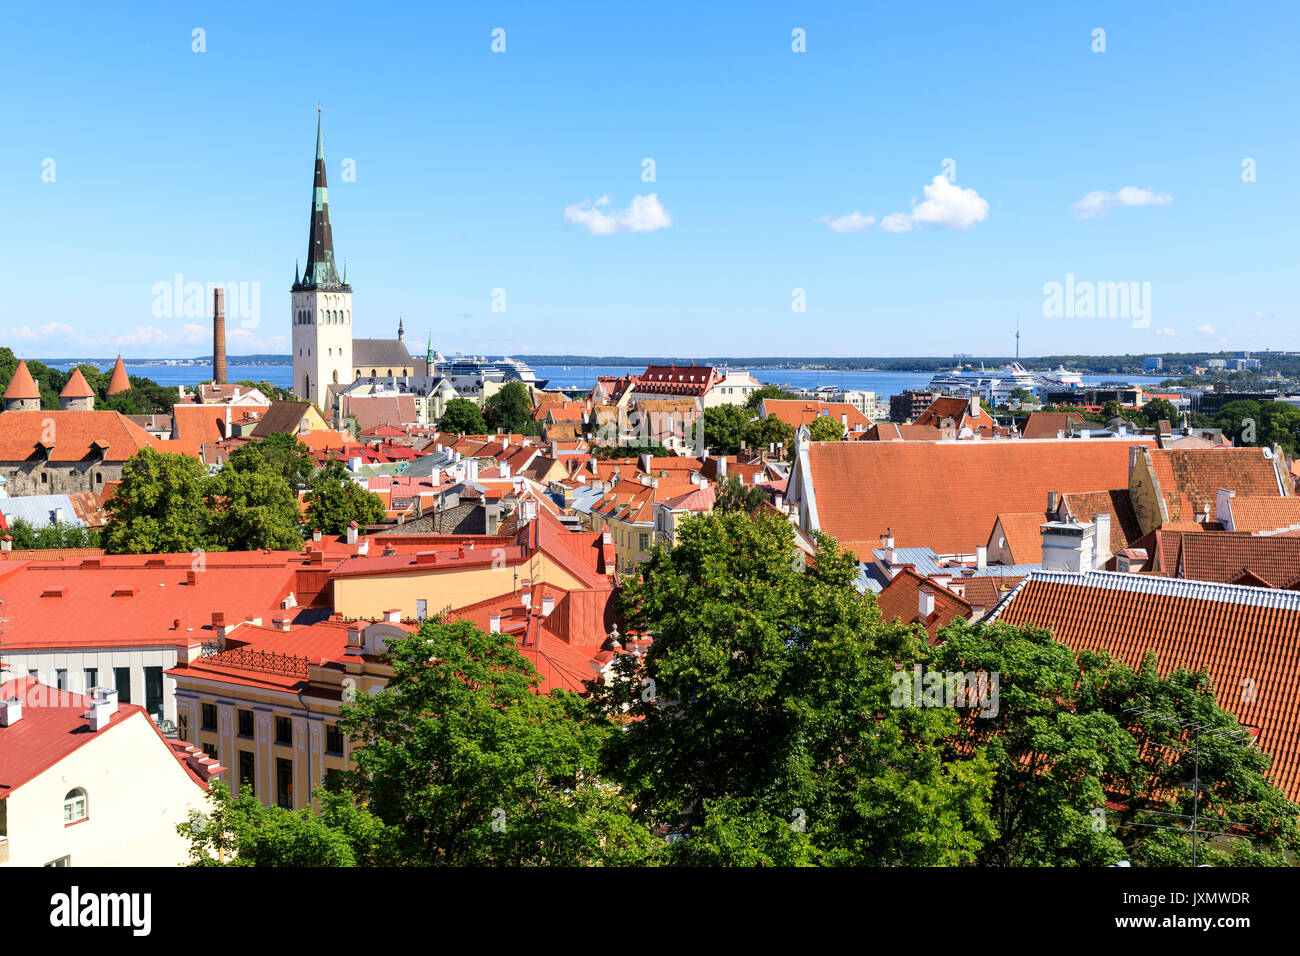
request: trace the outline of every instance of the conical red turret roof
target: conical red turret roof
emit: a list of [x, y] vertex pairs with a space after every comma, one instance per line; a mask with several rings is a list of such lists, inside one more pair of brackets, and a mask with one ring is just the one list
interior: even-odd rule
[[40, 400], [40, 391], [25, 362], [21, 360], [3, 396], [4, 400], [33, 399]]
[[109, 384], [106, 391], [107, 395], [111, 396], [120, 392], [128, 390], [131, 388], [126, 370], [121, 356], [119, 355], [116, 361]]
[[60, 394], [60, 398], [77, 398], [94, 397], [94, 393], [80, 369], [76, 368], [68, 382]]

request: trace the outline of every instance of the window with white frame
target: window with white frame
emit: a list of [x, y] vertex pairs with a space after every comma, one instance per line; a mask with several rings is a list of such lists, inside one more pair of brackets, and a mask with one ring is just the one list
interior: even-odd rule
[[67, 793], [64, 800], [64, 824], [71, 824], [88, 818], [88, 809], [87, 796], [85, 790], [81, 788], [75, 788]]

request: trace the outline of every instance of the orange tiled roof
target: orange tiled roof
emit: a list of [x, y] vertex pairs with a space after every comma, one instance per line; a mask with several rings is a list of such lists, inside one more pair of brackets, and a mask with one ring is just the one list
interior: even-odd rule
[[226, 437], [225, 430], [227, 414], [227, 405], [206, 404], [184, 405], [178, 404], [173, 407], [173, 438], [187, 442], [208, 443], [216, 443]]
[[872, 428], [872, 422], [854, 406], [848, 403], [826, 402], [815, 400], [764, 399], [762, 405], [764, 416], [774, 416], [789, 425], [794, 429], [811, 424], [816, 418], [825, 415], [838, 423], [842, 423], [842, 417], [847, 416], [846, 434], [851, 434], [859, 427], [864, 430]]
[[4, 400], [29, 399], [40, 399], [40, 392], [27, 366], [25, 361], [20, 361], [9, 383], [3, 396]]
[[1242, 496], [1280, 496], [1284, 495], [1272, 458], [1264, 458], [1265, 448], [1244, 447], [1240, 448], [1183, 449], [1150, 449], [1146, 451], [1168, 512], [1167, 522], [1191, 522], [1208, 507], [1209, 513], [1215, 514], [1217, 489], [1229, 489]]
[[[971, 611], [971, 603], [941, 585], [918, 574], [909, 567], [901, 570], [876, 597], [881, 619], [886, 622], [899, 621], [906, 624], [918, 624], [924, 627], [932, 638], [944, 627], [956, 618], [969, 618]], [[920, 612], [920, 597], [922, 588], [934, 594], [934, 610], [928, 617], [923, 619]]]
[[[989, 543], [1006, 548], [1010, 552], [1013, 564], [1042, 564], [1042, 540], [1041, 527], [1047, 520], [1043, 512], [999, 513], [997, 520], [1001, 527], [1002, 541], [993, 541], [991, 537]], [[997, 534], [996, 525], [992, 535]]]
[[859, 440], [870, 441], [939, 441], [943, 435], [938, 428], [931, 425], [924, 425], [889, 423], [882, 422], [862, 433]]
[[1044, 505], [1049, 490], [1088, 491], [1127, 485], [1130, 442], [1121, 440], [1089, 442], [1069, 439], [1060, 441], [882, 442], [810, 443], [807, 451], [819, 527], [867, 559], [887, 528], [892, 527], [897, 547], [931, 547], [940, 554], [971, 554], [986, 542], [995, 517], [1003, 512], [1029, 512]]
[[1274, 588], [1300, 588], [1300, 538], [1283, 535], [1260, 536], [1237, 533], [1209, 531], [1197, 534], [1180, 535], [1178, 560], [1175, 573], [1184, 578], [1225, 583], [1234, 581], [1247, 571]]
[[[1035, 571], [992, 617], [1011, 625], [1041, 625], [1075, 652], [1107, 649], [1130, 666], [1137, 666], [1147, 652], [1156, 652], [1161, 675], [1177, 667], [1206, 670], [1212, 678], [1218, 703], [1248, 728], [1258, 728], [1258, 746], [1274, 758], [1270, 777], [1293, 801], [1300, 798], [1300, 628], [1300, 593], [1109, 572], [1076, 573]], [[1255, 691], [1248, 696], [1241, 691], [1247, 685]]]
[[1056, 438], [1059, 431], [1064, 431], [1068, 436], [1071, 425], [1082, 424], [1085, 420], [1080, 416], [1069, 412], [1055, 413], [1037, 411], [1030, 414], [1021, 432], [1023, 439]]
[[27, 461], [37, 455], [38, 446], [47, 449], [50, 462], [80, 461], [94, 456], [96, 447], [102, 450], [105, 461], [116, 462], [124, 461], [144, 447], [156, 447], [157, 441], [140, 427], [116, 411], [73, 411], [36, 410], [4, 412], [0, 428], [0, 461]]
[[1300, 496], [1292, 495], [1287, 497], [1239, 496], [1230, 501], [1233, 530], [1252, 534], [1300, 528]]
[[68, 382], [60, 393], [60, 398], [77, 398], [94, 397], [94, 392], [90, 387], [79, 367], [76, 367]]
[[1127, 488], [1081, 493], [1067, 493], [1061, 495], [1061, 502], [1065, 515], [1073, 517], [1082, 523], [1091, 522], [1096, 514], [1108, 514], [1110, 518], [1110, 550], [1113, 555], [1133, 545], [1141, 536], [1141, 529]]

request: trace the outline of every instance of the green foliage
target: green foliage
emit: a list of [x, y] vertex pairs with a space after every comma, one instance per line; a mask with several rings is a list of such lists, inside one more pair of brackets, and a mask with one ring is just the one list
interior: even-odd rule
[[1218, 427], [1239, 446], [1269, 447], [1276, 442], [1289, 455], [1294, 456], [1300, 445], [1300, 408], [1282, 402], [1258, 402], [1251, 400], [1237, 400], [1223, 404], [1212, 422], [1213, 426]]
[[655, 443], [636, 445], [612, 445], [594, 444], [591, 449], [591, 453], [596, 459], [601, 460], [616, 458], [638, 457], [643, 454], [648, 454], [654, 457], [675, 457], [674, 453], [662, 444]]
[[768, 499], [763, 490], [753, 485], [745, 485], [732, 475], [728, 475], [716, 484], [714, 511], [719, 513], [738, 512], [751, 515]]
[[405, 862], [418, 865], [574, 865], [639, 863], [655, 846], [648, 831], [632, 821], [623, 796], [596, 777], [601, 747], [611, 728], [593, 717], [588, 704], [571, 694], [554, 690], [549, 696], [536, 695], [537, 674], [507, 634], [483, 632], [468, 622], [430, 619], [411, 637], [387, 642], [394, 675], [379, 695], [361, 695], [344, 710], [343, 729], [370, 745], [355, 751], [357, 771], [346, 776], [346, 785], [395, 836], [395, 848]]
[[100, 546], [100, 531], [83, 525], [59, 524], [48, 524], [35, 527], [23, 519], [16, 519], [4, 533], [12, 537], [12, 548], [21, 550], [32, 549], [41, 550], [79, 548], [94, 548]]
[[297, 494], [291, 488], [280, 471], [257, 453], [246, 455], [238, 467], [234, 466], [235, 456], [219, 473], [208, 480], [205, 489], [205, 502], [210, 518], [210, 536], [228, 550], [297, 550], [303, 545]]
[[656, 547], [639, 580], [627, 585], [620, 607], [631, 631], [655, 634], [640, 668], [631, 656], [616, 659], [614, 685], [593, 687], [593, 699], [614, 719], [634, 718], [606, 744], [605, 772], [622, 785], [645, 824], [683, 832], [690, 847], [674, 845], [671, 853], [681, 862], [752, 862], [923, 865], [969, 862], [992, 831], [986, 808], [992, 778], [978, 757], [969, 764], [939, 762], [937, 744], [956, 728], [951, 710], [889, 707], [894, 662], [921, 654], [922, 641], [905, 628], [879, 625], [873, 600], [854, 589], [857, 561], [823, 535], [818, 560], [805, 571], [796, 570], [792, 527], [783, 519], [730, 513], [691, 517], [683, 522], [672, 550]]
[[766, 399], [793, 400], [799, 398], [795, 394], [777, 385], [766, 385], [750, 393], [743, 407], [752, 414], [758, 414], [762, 403]]
[[483, 417], [488, 429], [493, 430], [501, 429], [508, 433], [515, 433], [527, 435], [542, 435], [541, 423], [532, 419], [533, 405], [528, 388], [521, 382], [514, 381], [508, 383], [485, 401], [483, 412]]
[[290, 489], [297, 492], [306, 488], [315, 469], [315, 461], [310, 449], [294, 435], [287, 433], [274, 433], [262, 439], [250, 441], [236, 449], [231, 455], [226, 465], [226, 470], [244, 471], [257, 469], [264, 465], [268, 466], [285, 480]]
[[[979, 863], [1004, 866], [1107, 865], [1123, 859], [1170, 860], [1170, 838], [1151, 824], [1174, 825], [1192, 812], [1192, 768], [1186, 729], [1190, 723], [1222, 731], [1237, 727], [1235, 717], [1218, 707], [1206, 676], [1179, 670], [1160, 678], [1152, 656], [1134, 671], [1106, 654], [1075, 654], [1041, 629], [955, 623], [946, 628], [928, 663], [946, 671], [999, 673], [1000, 677], [997, 712], [959, 711], [961, 733], [950, 741], [946, 761], [977, 754], [994, 765], [993, 815], [998, 834], [978, 852]], [[1232, 823], [1247, 827], [1255, 840], [1254, 852], [1294, 851], [1298, 846], [1297, 808], [1263, 777], [1269, 760], [1263, 753], [1222, 736], [1202, 738], [1200, 765], [1202, 823], [1226, 830]], [[1169, 716], [1147, 717], [1135, 710]]]
[[704, 409], [702, 415], [703, 443], [710, 453], [716, 455], [733, 455], [739, 453], [741, 444], [745, 439], [752, 415], [739, 406], [725, 404]]
[[788, 452], [792, 447], [794, 432], [790, 425], [778, 417], [772, 415], [765, 418], [760, 418], [750, 422], [745, 431], [745, 442], [749, 448], [759, 449], [775, 445], [784, 445]]
[[1165, 399], [1156, 398], [1146, 403], [1138, 412], [1142, 423], [1149, 427], [1154, 427], [1157, 422], [1161, 420], [1168, 421], [1171, 426], [1177, 426], [1180, 421], [1179, 413], [1173, 404]]
[[845, 428], [842, 422], [828, 415], [822, 415], [815, 418], [809, 426], [810, 440], [815, 441], [842, 441], [845, 436]]
[[456, 398], [447, 402], [443, 415], [438, 424], [438, 428], [442, 431], [459, 434], [485, 434], [488, 428], [482, 411], [473, 400], [462, 398]]
[[214, 550], [218, 548], [209, 535], [209, 517], [205, 501], [206, 470], [197, 458], [144, 448], [124, 463], [121, 482], [106, 505], [110, 518], [103, 532], [103, 547], [110, 554], [187, 552], [195, 549]]
[[360, 527], [381, 523], [387, 515], [381, 498], [352, 480], [341, 463], [330, 459], [311, 480], [306, 496], [308, 504], [305, 523], [308, 529], [334, 535], [342, 534], [351, 522], [356, 521]]
[[210, 786], [208, 814], [192, 811], [187, 821], [176, 826], [179, 834], [190, 841], [189, 853], [192, 866], [342, 867], [399, 862], [388, 849], [390, 839], [383, 828], [364, 808], [358, 808], [345, 794], [317, 791], [323, 807], [319, 815], [305, 808], [295, 811], [261, 805], [248, 787], [235, 799], [224, 782], [217, 780]]

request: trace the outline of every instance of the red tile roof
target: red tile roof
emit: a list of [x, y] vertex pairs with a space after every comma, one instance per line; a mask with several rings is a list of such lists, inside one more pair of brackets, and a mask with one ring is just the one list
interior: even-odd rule
[[[1109, 572], [1074, 573], [1035, 571], [993, 617], [1009, 624], [1043, 626], [1075, 652], [1107, 649], [1130, 666], [1137, 666], [1147, 652], [1157, 653], [1161, 675], [1177, 667], [1209, 671], [1218, 701], [1247, 727], [1259, 729], [1258, 746], [1274, 758], [1270, 778], [1294, 801], [1300, 798], [1300, 633], [1300, 593]], [[1248, 685], [1255, 693], [1242, 693]]]
[[122, 357], [118, 355], [106, 391], [108, 397], [131, 388], [128, 375]]
[[1085, 420], [1080, 416], [1073, 413], [1053, 413], [1037, 411], [1031, 413], [1021, 431], [1021, 437], [1027, 439], [1054, 438], [1058, 437], [1058, 432], [1063, 431], [1068, 435], [1072, 425], [1083, 424]]
[[156, 447], [157, 441], [140, 427], [116, 411], [33, 410], [4, 412], [0, 428], [0, 460], [9, 462], [33, 460], [44, 455], [38, 448], [48, 450], [48, 460], [52, 462], [74, 462], [97, 457], [97, 448], [103, 452], [104, 460], [110, 462], [123, 462], [144, 447]]
[[73, 369], [73, 373], [68, 382], [60, 393], [60, 398], [77, 398], [94, 397], [94, 392], [90, 387], [79, 367]]
[[1284, 491], [1273, 459], [1265, 456], [1266, 448], [1244, 448], [1146, 449], [1152, 469], [1168, 512], [1167, 522], [1193, 522], [1208, 509], [1209, 514], [1215, 515], [1218, 489], [1228, 489], [1240, 496], [1281, 496], [1290, 492], [1289, 487]]
[[173, 438], [189, 442], [208, 443], [220, 442], [225, 437], [228, 406], [211, 404], [182, 405], [178, 404], [173, 407]]
[[1300, 588], [1300, 538], [1283, 535], [1258, 536], [1240, 533], [1208, 532], [1180, 535], [1177, 573], [1179, 577], [1204, 581], [1229, 582], [1237, 580], [1243, 573], [1249, 572], [1273, 588]]
[[943, 437], [940, 431], [936, 426], [890, 423], [882, 422], [862, 433], [859, 440], [870, 441], [938, 441]]
[[[958, 618], [967, 619], [971, 613], [971, 604], [947, 588], [918, 574], [910, 568], [903, 568], [876, 597], [881, 620], [887, 622], [899, 621], [906, 624], [918, 624], [924, 627], [932, 638], [945, 626]], [[934, 595], [934, 611], [926, 618], [922, 618], [920, 611], [920, 596], [923, 590]]]
[[1252, 534], [1300, 528], [1300, 496], [1292, 495], [1287, 497], [1251, 496], [1238, 496], [1230, 501], [1233, 530]]
[[1087, 491], [1127, 485], [1130, 442], [1124, 441], [1065, 441], [859, 442], [810, 443], [808, 458], [819, 526], [866, 560], [888, 527], [892, 527], [897, 547], [931, 547], [940, 554], [971, 554], [988, 540], [989, 531], [999, 512], [1028, 512], [1045, 505], [1048, 490]]
[[206, 790], [209, 778], [224, 769], [214, 762], [202, 773], [174, 751], [141, 706], [120, 703], [105, 725], [96, 732], [91, 732], [85, 715], [92, 705], [90, 698], [42, 684], [34, 678], [25, 677], [0, 684], [0, 699], [18, 698], [22, 706], [21, 719], [7, 727], [0, 727], [0, 752], [5, 755], [0, 764], [0, 798], [6, 798], [22, 785], [38, 777], [75, 751], [132, 719], [145, 720], [196, 784]]
[[847, 403], [824, 402], [817, 400], [798, 400], [764, 399], [762, 405], [763, 417], [774, 416], [795, 429], [812, 423], [817, 418], [824, 415], [839, 423], [843, 423], [843, 418], [847, 416], [846, 434], [852, 434], [857, 428], [868, 429], [872, 428], [872, 422], [854, 405]]
[[[1043, 512], [999, 513], [990, 540], [990, 546], [1005, 548], [1011, 553], [1011, 564], [1042, 564], [1042, 540], [1041, 527], [1047, 520]], [[999, 524], [1001, 529], [1001, 540], [994, 540], [998, 535]]]
[[4, 603], [4, 643], [7, 648], [61, 648], [131, 646], [176, 646], [200, 642], [210, 637], [213, 611], [221, 611], [232, 624], [252, 616], [270, 616], [297, 584], [298, 569], [307, 566], [308, 556], [295, 552], [228, 552], [206, 554], [192, 584], [187, 581], [195, 560], [188, 554], [114, 556], [70, 558], [57, 562], [6, 563], [0, 566], [0, 598]]
[[1066, 493], [1061, 495], [1061, 505], [1057, 512], [1066, 517], [1073, 517], [1081, 523], [1091, 522], [1096, 514], [1108, 514], [1110, 518], [1110, 550], [1113, 555], [1135, 543], [1141, 536], [1141, 529], [1127, 488], [1081, 493]]

